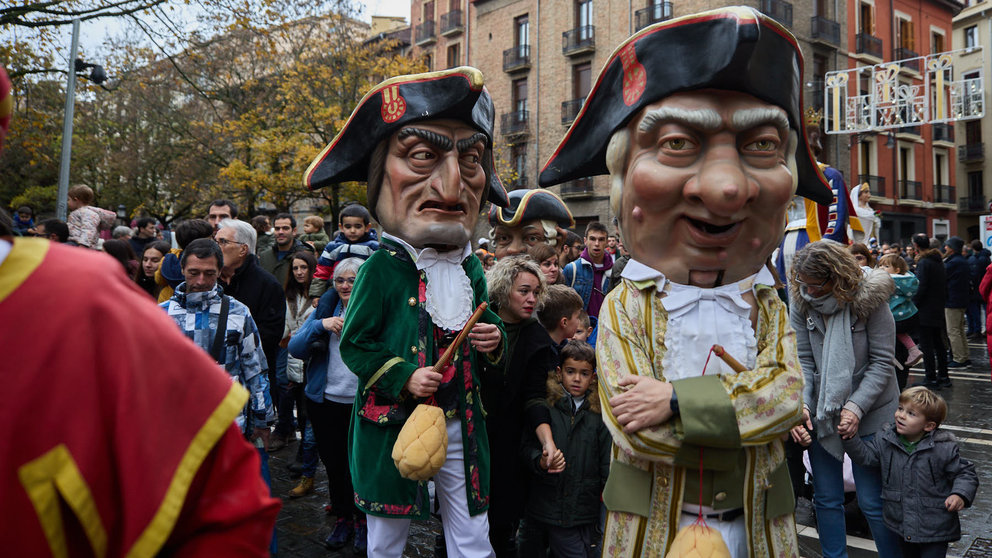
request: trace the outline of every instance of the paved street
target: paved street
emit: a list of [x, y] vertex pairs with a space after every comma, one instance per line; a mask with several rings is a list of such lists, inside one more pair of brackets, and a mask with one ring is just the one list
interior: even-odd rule
[[[992, 558], [992, 455], [992, 384], [988, 359], [984, 343], [970, 343], [972, 367], [950, 371], [953, 387], [940, 391], [949, 404], [948, 418], [942, 427], [954, 433], [961, 440], [962, 455], [975, 463], [981, 482], [978, 497], [974, 505], [961, 513], [963, 538], [950, 546], [949, 556], [961, 558]], [[328, 497], [326, 476], [322, 466], [318, 469], [316, 493], [292, 501], [286, 495], [297, 482], [289, 477], [285, 466], [295, 457], [298, 442], [270, 455], [274, 493], [283, 499], [283, 507], [277, 525], [281, 557], [306, 558], [332, 556], [352, 556], [350, 547], [335, 553], [324, 548], [323, 539], [331, 530], [335, 518], [325, 515], [324, 508]], [[798, 505], [797, 519], [800, 524], [800, 551], [804, 558], [821, 558], [809, 501], [801, 499]], [[405, 556], [423, 558], [433, 556], [433, 535], [440, 527], [436, 520], [429, 522], [414, 522]], [[849, 530], [849, 551], [851, 558], [876, 557], [872, 541], [854, 525]], [[922, 367], [912, 369], [910, 383], [922, 380]]]

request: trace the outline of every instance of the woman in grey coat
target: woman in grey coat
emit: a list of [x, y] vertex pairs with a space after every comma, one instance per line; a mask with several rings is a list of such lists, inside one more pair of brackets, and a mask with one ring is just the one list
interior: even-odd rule
[[[894, 368], [895, 324], [887, 301], [894, 288], [893, 280], [883, 269], [864, 273], [846, 247], [834, 241], [822, 240], [807, 245], [795, 255], [790, 279], [791, 321], [796, 333], [797, 349], [804, 375], [804, 425], [792, 429], [793, 440], [803, 444], [804, 426], [816, 435], [809, 450], [818, 531], [824, 558], [846, 557], [846, 530], [843, 503], [843, 450], [840, 439], [858, 435], [870, 439], [890, 420], [898, 404], [898, 386]], [[882, 514], [880, 473], [854, 464], [853, 470], [860, 507], [867, 519], [880, 556], [897, 557], [901, 556], [898, 538], [884, 525]]]

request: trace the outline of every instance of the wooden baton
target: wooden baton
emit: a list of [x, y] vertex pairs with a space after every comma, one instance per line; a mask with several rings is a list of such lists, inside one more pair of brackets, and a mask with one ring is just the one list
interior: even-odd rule
[[479, 320], [488, 306], [487, 302], [482, 302], [472, 314], [463, 328], [458, 334], [453, 342], [446, 349], [432, 369], [436, 373], [441, 373], [447, 364], [477, 321]]
[[714, 344], [711, 349], [714, 354], [720, 358], [738, 374], [747, 370], [747, 368], [738, 361], [735, 358], [728, 354], [722, 346], [718, 344]]

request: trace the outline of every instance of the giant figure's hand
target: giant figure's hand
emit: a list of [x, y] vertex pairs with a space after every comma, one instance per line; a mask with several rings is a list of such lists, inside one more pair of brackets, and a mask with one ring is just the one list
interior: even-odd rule
[[433, 371], [432, 367], [423, 367], [415, 370], [408, 379], [404, 386], [404, 388], [416, 397], [428, 397], [437, 391], [443, 375]]
[[633, 433], [645, 428], [664, 423], [672, 417], [670, 402], [673, 391], [673, 384], [642, 376], [629, 375], [620, 379], [618, 383], [619, 387], [627, 387], [627, 391], [610, 399], [609, 403], [613, 414], [626, 433]]
[[476, 323], [468, 335], [472, 345], [477, 351], [484, 353], [489, 353], [495, 350], [500, 344], [501, 336], [499, 329], [496, 325], [487, 323]]

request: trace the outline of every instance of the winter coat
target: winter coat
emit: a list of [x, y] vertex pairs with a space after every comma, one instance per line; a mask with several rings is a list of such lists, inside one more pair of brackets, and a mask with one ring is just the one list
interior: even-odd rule
[[225, 286], [224, 293], [245, 304], [249, 309], [257, 325], [268, 364], [268, 370], [275, 370], [276, 358], [285, 327], [286, 302], [283, 288], [272, 274], [266, 271], [258, 265], [256, 256], [250, 253]]
[[298, 241], [305, 243], [312, 243], [312, 246], [316, 254], [322, 254], [325, 247], [330, 241], [330, 237], [323, 230], [313, 233], [304, 233], [298, 237]]
[[292, 255], [298, 252], [303, 251], [314, 253], [313, 249], [309, 244], [304, 244], [297, 239], [294, 239], [292, 246], [280, 260], [280, 251], [277, 244], [273, 244], [271, 248], [265, 251], [259, 252], [258, 257], [259, 265], [274, 276], [280, 285], [285, 285], [291, 271]]
[[[850, 395], [844, 407], [859, 415], [860, 421], [859, 431], [862, 436], [876, 432], [893, 416], [898, 405], [899, 389], [894, 367], [895, 325], [888, 303], [894, 284], [889, 274], [880, 268], [866, 274], [854, 296], [854, 301], [848, 305], [852, 312], [852, 333], [855, 362]], [[791, 308], [791, 321], [796, 333], [798, 355], [803, 369], [804, 381], [803, 400], [811, 415], [816, 416], [820, 382], [821, 364], [826, 328], [826, 317], [816, 310], [803, 297], [793, 296]]]
[[603, 263], [604, 267], [601, 281], [597, 285], [595, 279], [595, 266], [588, 258], [588, 253], [584, 250], [578, 259], [568, 264], [563, 268], [562, 273], [564, 284], [572, 288], [582, 297], [584, 307], [590, 315], [598, 317], [598, 308], [595, 313], [589, 311], [590, 302], [594, 289], [606, 294], [610, 289], [610, 271], [613, 265], [612, 256], [604, 253]]
[[919, 286], [919, 282], [916, 276], [910, 273], [904, 274], [896, 274], [890, 275], [894, 283], [895, 289], [889, 300], [889, 305], [895, 321], [899, 322], [910, 318], [917, 314], [918, 310], [916, 306], [912, 302], [911, 298], [917, 291]]
[[919, 280], [919, 289], [912, 299], [918, 309], [919, 325], [925, 327], [938, 327], [943, 328], [945, 324], [944, 312], [946, 296], [946, 274], [940, 255], [936, 250], [930, 249], [920, 254], [917, 258], [916, 275]]
[[958, 513], [946, 511], [944, 501], [952, 494], [956, 494], [964, 500], [966, 507], [971, 506], [976, 495], [979, 482], [974, 465], [959, 455], [959, 448], [955, 437], [949, 432], [939, 429], [925, 435], [912, 453], [906, 453], [892, 424], [886, 424], [881, 434], [866, 442], [858, 436], [843, 441], [844, 448], [854, 462], [866, 467], [880, 470], [882, 477], [883, 518], [886, 525], [906, 542], [919, 544], [960, 540], [961, 534]]
[[985, 248], [978, 252], [973, 251], [971, 255], [966, 258], [969, 266], [969, 273], [971, 284], [971, 302], [977, 302], [982, 300], [979, 290], [979, 286], [990, 263], [990, 257], [992, 257], [992, 253]]
[[970, 271], [969, 266], [963, 255], [959, 254], [953, 254], [947, 258], [944, 262], [946, 277], [946, 285], [947, 297], [945, 303], [945, 308], [966, 308], [968, 304], [971, 289], [970, 282]]
[[520, 455], [531, 473], [531, 482], [526, 509], [526, 517], [551, 525], [566, 528], [599, 522], [601, 495], [609, 474], [612, 438], [601, 417], [599, 397], [595, 388], [588, 391], [579, 409], [573, 414], [573, 401], [552, 372], [547, 381], [548, 403], [551, 407], [551, 427], [555, 445], [564, 453], [566, 468], [562, 473], [549, 473], [540, 467], [542, 447], [534, 432], [525, 433]]

